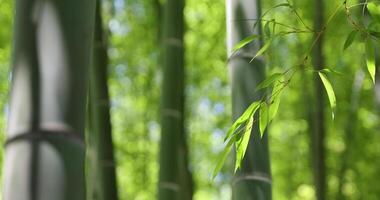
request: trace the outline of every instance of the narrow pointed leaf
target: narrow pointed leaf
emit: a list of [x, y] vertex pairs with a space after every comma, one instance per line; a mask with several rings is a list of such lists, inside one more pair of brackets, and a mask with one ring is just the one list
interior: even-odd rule
[[271, 39], [267, 41], [261, 49], [259, 49], [255, 56], [249, 61], [251, 62], [257, 57], [263, 54], [270, 46], [272, 42], [272, 39]]
[[270, 22], [272, 21], [267, 21], [264, 26], [264, 32], [266, 36], [270, 37], [271, 33], [270, 26]]
[[236, 136], [235, 136], [231, 138], [225, 147], [218, 160], [216, 167], [215, 167], [213, 172], [212, 179], [214, 179], [221, 169], [222, 168], [225, 161], [228, 155], [231, 150], [233, 144], [234, 144]]
[[278, 96], [279, 97], [274, 98], [270, 106], [269, 105], [268, 123], [269, 123], [273, 120], [276, 115], [277, 114], [280, 103], [280, 99], [282, 99]]
[[332, 112], [332, 117], [334, 120], [334, 114], [336, 106], [336, 99], [335, 94], [334, 92], [331, 84], [325, 75], [324, 73], [318, 72], [319, 75], [326, 90], [330, 104]]
[[242, 161], [245, 155], [248, 145], [250, 137], [252, 130], [253, 123], [254, 119], [254, 113], [253, 113], [246, 125], [244, 132], [242, 136], [236, 143], [236, 154], [235, 169], [235, 173], [237, 169], [240, 168], [241, 161]]
[[327, 73], [331, 73], [339, 75], [343, 75], [344, 74], [340, 72], [329, 68], [325, 68], [319, 71], [320, 72]]
[[234, 52], [240, 49], [251, 42], [255, 39], [259, 37], [259, 35], [251, 35], [247, 37], [242, 40], [233, 47], [233, 52]]
[[268, 123], [268, 105], [265, 103], [264, 103], [260, 106], [259, 119], [259, 128], [261, 137], [263, 137], [266, 128]]
[[370, 40], [367, 40], [366, 43], [366, 60], [367, 68], [373, 82], [374, 84], [375, 82], [375, 75], [376, 71], [375, 60], [375, 50]]
[[224, 140], [225, 141], [230, 137], [231, 137], [236, 130], [239, 129], [239, 128], [242, 124], [248, 120], [252, 113], [253, 111], [254, 113], [256, 109], [257, 110], [260, 104], [260, 102], [253, 102], [245, 111], [233, 124], [230, 128]]
[[267, 87], [274, 83], [277, 80], [283, 76], [283, 74], [281, 73], [275, 73], [273, 74], [268, 77], [263, 81], [256, 87], [256, 91]]
[[380, 21], [380, 6], [374, 3], [374, 2], [370, 2], [367, 4], [367, 8], [371, 16], [378, 21]]
[[278, 111], [279, 106], [281, 97], [280, 98], [283, 89], [282, 88], [283, 85], [279, 82], [276, 82], [273, 88], [272, 95], [270, 101], [269, 112], [268, 123], [273, 120], [276, 115]]
[[357, 34], [357, 30], [354, 30], [351, 32], [350, 33], [346, 39], [345, 43], [344, 44], [344, 48], [343, 48], [344, 50], [348, 48], [353, 42]]

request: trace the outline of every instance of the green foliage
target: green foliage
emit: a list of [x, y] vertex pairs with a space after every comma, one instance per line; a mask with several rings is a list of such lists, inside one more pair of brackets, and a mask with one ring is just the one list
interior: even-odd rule
[[352, 33], [351, 31], [349, 35], [348, 35], [344, 44], [344, 49], [343, 47], [344, 51], [346, 49], [351, 45], [355, 38], [357, 34], [357, 30], [353, 30]]
[[224, 149], [214, 170], [213, 177], [214, 178], [220, 170], [225, 160], [227, 155], [230, 151], [233, 144], [235, 144], [236, 150], [236, 155], [235, 172], [240, 166], [241, 161], [244, 157], [248, 144], [254, 121], [254, 116], [256, 112], [261, 106], [261, 102], [253, 102], [237, 120], [233, 124], [230, 128], [224, 140], [228, 142]]
[[257, 51], [256, 55], [252, 58], [250, 62], [252, 62], [256, 57], [260, 56], [266, 52], [270, 46], [273, 40], [273, 38], [271, 38], [262, 46], [264, 47], [262, 47]]
[[326, 90], [330, 104], [331, 109], [332, 113], [332, 117], [334, 120], [336, 105], [336, 99], [334, 91], [332, 86], [330, 82], [327, 78], [326, 75], [320, 72], [318, 72], [319, 77], [320, 77], [323, 84]]
[[228, 142], [226, 146], [221, 154], [216, 166], [213, 172], [213, 173], [212, 177], [214, 178], [216, 177], [218, 173], [221, 169], [227, 157], [230, 152], [235, 141], [234, 139], [238, 136], [236, 135], [234, 135]]
[[262, 89], [266, 88], [270, 86], [275, 82], [279, 80], [284, 74], [282, 73], [274, 73], [269, 76], [256, 87], [256, 91]]
[[249, 36], [242, 40], [233, 47], [233, 52], [235, 52], [240, 49], [244, 47], [246, 45], [250, 43], [254, 40], [258, 38], [260, 36], [258, 35], [253, 35]]
[[[346, 10], [346, 16], [350, 24], [354, 29], [348, 35], [343, 46], [343, 50], [345, 50], [353, 44], [358, 32], [371, 35], [377, 38], [380, 38], [380, 6], [373, 2], [366, 3], [362, 4], [367, 8], [373, 19], [367, 24], [369, 24], [367, 28], [362, 28], [360, 23], [356, 22], [349, 12], [354, 6], [348, 6], [346, 1], [336, 7], [334, 11], [329, 16], [321, 31], [318, 32], [310, 28], [300, 15], [294, 5], [293, 6], [288, 0], [287, 3], [278, 4], [267, 9], [254, 24], [254, 28], [261, 22], [266, 22], [263, 26], [264, 34], [268, 39], [260, 49], [256, 53], [251, 60], [251, 62], [257, 57], [267, 53], [270, 46], [274, 43], [275, 39], [291, 34], [310, 33], [317, 33], [316, 37], [311, 43], [301, 65], [302, 66], [307, 64], [309, 55], [311, 51], [320, 37], [327, 29], [342, 8]], [[277, 113], [280, 99], [274, 90], [270, 97], [270, 104], [265, 101], [261, 101], [260, 107], [259, 124], [259, 130], [262, 137], [267, 126]], [[274, 87], [281, 87], [278, 92], [281, 93], [284, 87], [286, 87], [293, 77], [295, 73], [301, 69], [298, 64], [282, 73], [275, 73], [270, 75], [256, 87], [256, 91], [262, 89], [267, 88], [285, 77], [286, 73], [294, 69], [294, 73], [287, 77], [285, 84], [278, 84]], [[281, 7], [287, 7], [294, 15], [300, 23], [302, 27], [298, 28], [290, 24], [280, 23], [277, 19], [265, 20], [264, 17], [276, 9]], [[315, 72], [317, 72], [326, 90], [332, 113], [332, 117], [334, 120], [336, 108], [336, 100], [335, 93], [331, 84], [324, 73], [331, 73], [341, 75], [343, 74], [335, 70], [326, 68]], [[367, 68], [373, 82], [375, 83], [375, 73], [376, 69], [375, 60], [375, 49], [372, 45], [372, 41], [368, 38], [366, 40], [366, 58]], [[259, 36], [254, 35], [244, 39], [235, 46], [234, 51], [238, 50], [252, 41]], [[231, 128], [227, 134], [227, 137], [231, 136], [232, 132], [237, 130], [238, 126], [234, 125]], [[275, 32], [275, 24], [284, 28], [281, 31]], [[239, 165], [237, 162], [235, 165], [235, 171]], [[270, 24], [273, 23], [273, 27], [271, 31]]]
[[[112, 120], [117, 156], [118, 181], [121, 200], [130, 199], [146, 200], [155, 198], [157, 182], [157, 144], [159, 140], [159, 129], [157, 113], [159, 101], [160, 69], [158, 62], [158, 56], [156, 27], [159, 23], [152, 0], [132, 0], [130, 1], [105, 1], [105, 8], [113, 8], [107, 15], [108, 24], [111, 29], [109, 83], [112, 100]], [[263, 54], [267, 57], [268, 77], [257, 88], [266, 94], [264, 98], [269, 109], [270, 136], [272, 175], [275, 179], [273, 186], [276, 200], [314, 200], [314, 190], [309, 160], [310, 128], [307, 123], [307, 112], [314, 102], [305, 97], [309, 92], [316, 71], [309, 71], [310, 63], [304, 61], [305, 54], [310, 48], [314, 32], [306, 28], [303, 23], [311, 28], [313, 13], [310, 1], [296, 0], [283, 3], [272, 0], [262, 1], [263, 15], [251, 25], [258, 26], [259, 22], [267, 22], [271, 37], [277, 37]], [[379, 122], [378, 107], [374, 104], [373, 81], [369, 78], [364, 80], [360, 92], [356, 119], [349, 114], [351, 107], [352, 86], [357, 84], [353, 77], [366, 59], [364, 40], [371, 40], [373, 48], [377, 48], [380, 37], [380, 30], [375, 7], [379, 3], [370, 0], [367, 6], [356, 1], [349, 1], [347, 6], [357, 27], [350, 22], [345, 12], [341, 8], [324, 32], [326, 66], [334, 66], [334, 69], [323, 69], [319, 71], [326, 74], [333, 85], [336, 97], [339, 101], [335, 109], [336, 118], [333, 122], [325, 121], [328, 129], [327, 144], [329, 177], [328, 199], [336, 199], [335, 195], [340, 177], [339, 170], [344, 149], [356, 149], [347, 155], [347, 173], [342, 176], [344, 180], [344, 195], [346, 199], [377, 199], [380, 195], [378, 184], [380, 157], [380, 146], [378, 134], [373, 134], [378, 130]], [[187, 24], [186, 42], [187, 88], [187, 116], [191, 161], [191, 168], [194, 173], [196, 190], [194, 200], [230, 199], [230, 181], [235, 163], [229, 160], [228, 155], [239, 136], [243, 136], [247, 122], [239, 128], [241, 134], [235, 134], [226, 140], [227, 148], [223, 149], [225, 158], [220, 160], [214, 174], [220, 173], [211, 185], [209, 178], [217, 160], [224, 135], [220, 134], [230, 128], [231, 105], [227, 74], [225, 67], [225, 6], [223, 1], [205, 0], [188, 0], [185, 11]], [[5, 132], [10, 60], [13, 1], [3, 0], [0, 4], [0, 95], [0, 136]], [[325, 19], [329, 19], [331, 14], [343, 1], [327, 1]], [[348, 124], [356, 124], [355, 135], [347, 140], [345, 129]], [[362, 16], [363, 5], [370, 11], [370, 18]], [[272, 72], [279, 72], [284, 76], [271, 78]], [[260, 114], [257, 109], [253, 124], [259, 121]], [[353, 32], [357, 32], [353, 39], [348, 39]], [[273, 30], [272, 24], [276, 24], [276, 33]], [[249, 36], [254, 37], [250, 43], [261, 37]], [[245, 47], [249, 42], [233, 50]], [[291, 77], [291, 84], [286, 83]]]
[[235, 172], [239, 169], [242, 161], [245, 155], [247, 147], [248, 147], [250, 136], [252, 131], [252, 127], [254, 122], [254, 118], [253, 116], [256, 110], [257, 110], [257, 108], [249, 118], [246, 123], [245, 128], [244, 126], [244, 131], [241, 136], [238, 136], [238, 138], [235, 142], [236, 151], [235, 170]]
[[366, 63], [368, 71], [373, 82], [374, 84], [375, 82], [375, 74], [376, 70], [375, 61], [375, 50], [372, 44], [372, 42], [371, 40], [367, 40], [365, 44], [366, 48]]
[[269, 110], [268, 123], [269, 123], [273, 120], [277, 113], [279, 108], [281, 98], [281, 94], [283, 90], [283, 85], [280, 81], [276, 81], [273, 88], [272, 94], [270, 97], [270, 102], [269, 100], [270, 105], [269, 106]]
[[367, 8], [370, 14], [376, 21], [380, 21], [380, 5], [376, 4], [378, 3], [373, 2], [369, 2], [367, 5]]
[[261, 137], [263, 137], [263, 136], [265, 132], [265, 130], [268, 124], [269, 118], [268, 110], [268, 106], [266, 102], [262, 102], [264, 103], [260, 106], [259, 119], [259, 128]]

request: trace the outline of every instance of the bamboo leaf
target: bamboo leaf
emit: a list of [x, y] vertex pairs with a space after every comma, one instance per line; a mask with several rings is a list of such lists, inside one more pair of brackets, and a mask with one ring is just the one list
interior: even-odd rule
[[283, 76], [283, 73], [275, 73], [273, 74], [268, 77], [263, 81], [256, 87], [256, 91], [267, 87], [274, 83], [277, 80]]
[[222, 152], [218, 160], [216, 167], [215, 167], [213, 172], [212, 179], [214, 179], [221, 169], [228, 155], [231, 150], [233, 144], [234, 144], [236, 135], [235, 137], [234, 135], [229, 141]]
[[345, 43], [344, 44], [344, 48], [343, 48], [344, 50], [348, 48], [353, 42], [357, 34], [357, 30], [354, 30], [351, 32], [350, 33], [346, 39]]
[[280, 99], [282, 99], [278, 96], [270, 103], [273, 103], [269, 106], [269, 110], [268, 123], [269, 123], [273, 120], [276, 115], [277, 114], [280, 103]]
[[239, 128], [243, 123], [247, 121], [253, 112], [255, 112], [255, 110], [257, 110], [260, 104], [260, 102], [253, 102], [244, 112], [233, 124], [230, 128], [224, 140], [225, 141], [235, 133], [238, 128], [239, 130]]
[[332, 117], [334, 120], [334, 114], [336, 106], [336, 99], [335, 94], [333, 88], [331, 84], [325, 75], [324, 73], [318, 72], [319, 75], [326, 90], [330, 104], [330, 105], [332, 112]]
[[280, 98], [282, 91], [282, 84], [280, 82], [276, 82], [273, 89], [271, 99], [270, 98], [271, 105], [269, 107], [269, 116], [268, 123], [273, 120], [276, 115], [278, 111], [279, 106], [281, 97]]
[[370, 40], [367, 40], [366, 43], [366, 60], [367, 68], [373, 82], [374, 84], [375, 82], [375, 75], [376, 71], [375, 60], [375, 50]]
[[373, 2], [369, 2], [367, 5], [367, 9], [371, 16], [378, 21], [380, 21], [380, 7]]
[[267, 41], [269, 42], [266, 42], [262, 48], [258, 50], [258, 52], [256, 54], [250, 61], [251, 62], [258, 56], [262, 55], [270, 46], [272, 42], [273, 39], [272, 38]]
[[293, 6], [288, 3], [279, 3], [281, 4], [276, 4], [278, 5], [273, 6], [268, 9], [261, 15], [260, 19], [261, 20], [257, 20], [254, 24], [253, 27], [253, 31], [259, 23], [259, 22], [263, 21], [261, 19], [262, 19], [272, 10], [279, 7], [286, 7], [293, 8], [291, 7]]
[[268, 123], [268, 106], [265, 102], [260, 106], [259, 119], [259, 124], [260, 134], [262, 138], [263, 136]]
[[270, 26], [269, 26], [271, 21], [267, 21], [264, 26], [264, 32], [266, 36], [270, 37], [271, 33]]
[[236, 143], [236, 155], [235, 168], [235, 172], [240, 168], [241, 162], [245, 156], [246, 150], [248, 146], [254, 120], [254, 113], [252, 113], [249, 120], [246, 125], [244, 132], [242, 136]]
[[367, 31], [373, 36], [377, 38], [379, 37], [380, 31], [380, 22], [378, 21], [371, 21], [368, 25], [366, 29], [366, 31]]
[[327, 73], [331, 73], [339, 75], [343, 75], [344, 74], [340, 72], [329, 68], [325, 68], [321, 70], [318, 71], [320, 72]]
[[245, 155], [246, 151], [249, 141], [250, 135], [252, 131], [253, 122], [255, 113], [259, 109], [260, 103], [261, 102], [255, 102], [251, 104], [252, 110], [248, 111], [250, 112], [249, 119], [245, 126], [243, 134], [239, 138], [237, 134], [232, 137], [236, 137], [235, 148], [236, 146], [236, 154], [235, 169], [235, 173], [240, 166], [240, 164]]
[[251, 42], [255, 39], [259, 37], [259, 35], [251, 35], [247, 37], [242, 40], [233, 47], [233, 52], [235, 52]]

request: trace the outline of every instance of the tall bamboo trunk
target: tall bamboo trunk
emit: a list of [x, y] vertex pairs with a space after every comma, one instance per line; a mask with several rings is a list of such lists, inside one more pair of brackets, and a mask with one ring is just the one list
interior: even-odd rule
[[87, 0], [67, 0], [63, 1], [55, 0], [16, 0], [16, 7], [12, 81], [10, 99], [10, 110], [5, 153], [4, 170], [4, 200], [81, 200], [85, 199], [84, 178], [84, 159], [85, 147], [83, 141], [86, 96], [87, 74], [91, 52], [94, 11], [95, 5], [93, 1]]
[[[110, 118], [110, 103], [107, 80], [108, 57], [107, 52], [107, 39], [106, 34], [103, 29], [103, 23], [101, 11], [101, 1], [97, 0], [96, 3], [94, 36], [94, 45], [93, 64], [90, 71], [90, 107], [91, 111], [90, 122], [89, 147], [92, 152], [90, 156], [93, 160], [89, 169], [93, 175], [97, 180], [87, 180], [93, 184], [91, 199], [110, 200], [108, 199], [116, 200], [118, 199], [116, 178], [115, 163], [113, 148], [111, 123]], [[98, 184], [97, 186], [94, 182]]]
[[[226, 0], [227, 14], [227, 38], [228, 54], [230, 57], [228, 65], [232, 84], [232, 106], [233, 120], [237, 119], [252, 102], [261, 98], [263, 94], [254, 93], [256, 86], [264, 79], [265, 73], [265, 69], [264, 64], [261, 59], [256, 59], [251, 63], [249, 63], [250, 60], [261, 45], [258, 41], [240, 50], [235, 54], [232, 55], [232, 49], [235, 44], [249, 35], [262, 33], [260, 29], [252, 30], [253, 23], [250, 19], [257, 19], [260, 15], [260, 2], [257, 0]], [[270, 200], [272, 195], [271, 188], [271, 176], [268, 145], [268, 137], [266, 133], [261, 140], [257, 124], [252, 128], [252, 134], [248, 148], [240, 170], [235, 177], [232, 185], [233, 199], [240, 200], [245, 199]]]
[[[314, 175], [315, 186], [316, 190], [316, 194], [317, 200], [324, 200], [326, 191], [326, 177], [325, 154], [325, 147], [324, 142], [325, 138], [324, 107], [324, 89], [321, 80], [316, 75], [315, 78], [314, 95], [316, 100], [315, 105], [314, 116], [312, 124], [313, 128], [312, 139], [312, 152]], [[315, 70], [320, 70], [324, 68], [323, 45], [323, 35], [320, 35], [319, 38], [315, 44], [313, 54], [313, 63]], [[315, 10], [314, 29], [318, 32], [323, 31], [324, 11], [323, 0], [315, 0]], [[318, 37], [318, 33], [316, 33], [315, 37]]]
[[184, 31], [184, 0], [167, 0], [165, 3], [163, 17], [162, 42], [163, 83], [162, 90], [161, 130], [160, 159], [159, 185], [158, 198], [161, 200], [192, 199], [192, 184], [191, 175], [188, 169], [187, 151], [184, 121], [185, 114], [184, 111], [184, 102], [185, 98], [184, 89], [184, 45], [183, 41]]

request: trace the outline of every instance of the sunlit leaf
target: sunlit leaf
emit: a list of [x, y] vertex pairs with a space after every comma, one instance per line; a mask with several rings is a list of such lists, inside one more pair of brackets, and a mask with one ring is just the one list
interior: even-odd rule
[[253, 112], [249, 120], [246, 125], [244, 132], [241, 138], [235, 143], [236, 147], [236, 154], [235, 169], [235, 173], [237, 169], [240, 168], [241, 162], [243, 159], [245, 155], [248, 145], [251, 133], [254, 120], [254, 114]]
[[266, 128], [268, 123], [268, 105], [265, 103], [264, 103], [260, 106], [259, 119], [259, 128], [261, 137], [263, 137]]
[[336, 99], [335, 94], [333, 88], [331, 84], [325, 75], [324, 73], [318, 72], [319, 75], [326, 90], [330, 104], [330, 105], [332, 112], [332, 117], [334, 120], [334, 114], [336, 106]]
[[271, 21], [267, 21], [264, 26], [264, 31], [265, 35], [269, 37], [271, 35], [270, 24]]
[[274, 83], [277, 80], [283, 76], [283, 73], [275, 73], [269, 76], [256, 87], [256, 91], [267, 87]]
[[343, 48], [344, 50], [348, 48], [353, 42], [357, 34], [357, 30], [354, 30], [351, 32], [350, 33], [346, 39], [345, 43], [344, 44], [344, 48]]
[[283, 84], [277, 81], [274, 86], [273, 88], [272, 95], [270, 99], [270, 103], [271, 103], [269, 106], [269, 110], [268, 123], [273, 120], [276, 115], [278, 111], [279, 106], [281, 97], [280, 97], [283, 90]]
[[219, 157], [216, 167], [215, 167], [213, 172], [212, 179], [214, 179], [221, 169], [228, 155], [231, 150], [233, 144], [234, 144], [236, 135], [235, 137], [234, 135], [229, 141], [225, 147], [223, 151]]
[[319, 71], [320, 72], [327, 73], [331, 73], [339, 75], [343, 75], [344, 74], [340, 72], [329, 68], [325, 68]]
[[230, 128], [224, 140], [225, 141], [230, 137], [231, 137], [236, 130], [239, 129], [239, 128], [242, 124], [248, 120], [252, 113], [256, 111], [258, 108], [260, 104], [260, 102], [253, 102], [244, 112], [233, 124]]
[[367, 68], [373, 82], [374, 84], [375, 82], [375, 75], [376, 71], [375, 60], [375, 50], [370, 40], [367, 40], [365, 44], [366, 44], [366, 60]]
[[242, 40], [233, 47], [233, 52], [234, 52], [240, 49], [251, 42], [255, 39], [259, 37], [259, 35], [251, 35], [247, 37]]
[[269, 48], [271, 44], [273, 39], [272, 38], [268, 40], [261, 49], [259, 49], [255, 56], [252, 58], [250, 62], [251, 62], [257, 57], [261, 55]]
[[367, 5], [368, 13], [369, 11], [370, 15], [378, 21], [380, 20], [380, 9], [379, 5], [377, 5], [373, 2], [369, 2]]

